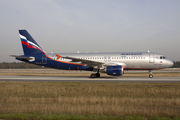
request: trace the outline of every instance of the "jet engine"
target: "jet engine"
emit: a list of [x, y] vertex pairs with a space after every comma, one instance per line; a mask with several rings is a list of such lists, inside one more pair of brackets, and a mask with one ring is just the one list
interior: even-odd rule
[[123, 75], [124, 72], [122, 71], [124, 70], [123, 67], [124, 66], [118, 65], [116, 66], [107, 66], [107, 67], [106, 71], [108, 75], [119, 76]]

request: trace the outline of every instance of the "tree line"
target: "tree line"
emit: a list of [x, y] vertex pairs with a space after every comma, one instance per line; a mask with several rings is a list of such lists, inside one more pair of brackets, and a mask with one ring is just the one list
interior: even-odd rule
[[0, 69], [25, 69], [38, 68], [42, 68], [42, 66], [40, 66], [32, 64], [21, 62], [1, 62], [0, 65]]
[[177, 61], [173, 63], [175, 64], [171, 67], [174, 68], [179, 68], [180, 66], [180, 61]]

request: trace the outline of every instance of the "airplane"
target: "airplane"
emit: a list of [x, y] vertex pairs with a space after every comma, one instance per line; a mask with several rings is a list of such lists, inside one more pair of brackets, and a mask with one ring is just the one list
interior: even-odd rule
[[124, 74], [124, 70], [148, 70], [149, 72], [149, 78], [153, 78], [152, 71], [153, 70], [161, 69], [166, 68], [173, 66], [173, 61], [169, 60], [163, 55], [148, 51], [149, 52], [112, 52], [106, 53], [108, 52], [94, 53], [46, 53], [38, 44], [26, 30], [19, 30], [19, 33], [24, 53], [24, 55], [9, 55], [13, 57], [14, 57], [18, 60], [29, 63], [33, 64], [47, 67], [51, 68], [69, 70], [76, 70], [93, 71], [93, 73], [89, 76], [92, 78], [100, 77], [100, 73], [105, 73], [108, 75], [117, 76], [121, 76]]

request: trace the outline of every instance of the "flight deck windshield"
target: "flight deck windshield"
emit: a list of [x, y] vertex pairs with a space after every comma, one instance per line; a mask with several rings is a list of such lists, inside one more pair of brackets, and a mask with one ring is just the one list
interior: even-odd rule
[[164, 56], [160, 56], [160, 59], [168, 59]]

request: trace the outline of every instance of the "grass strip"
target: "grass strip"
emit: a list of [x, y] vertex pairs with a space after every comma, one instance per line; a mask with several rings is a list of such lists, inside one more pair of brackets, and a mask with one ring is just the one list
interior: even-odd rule
[[155, 116], [147, 118], [140, 116], [115, 116], [99, 115], [77, 115], [61, 114], [43, 114], [31, 113], [33, 114], [25, 113], [18, 113], [16, 114], [0, 114], [0, 119], [4, 119], [9, 120], [7, 119], [14, 120], [61, 120], [59, 119], [64, 120], [180, 120], [180, 117], [173, 118], [165, 117], [153, 117]]
[[[25, 119], [20, 113], [24, 114], [29, 113], [30, 117], [42, 115], [46, 117], [41, 119], [51, 118], [56, 119], [53, 115], [58, 117], [63, 115], [68, 116], [72, 116], [72, 120], [77, 118], [73, 118], [77, 116], [79, 117], [77, 119], [84, 119], [89, 116], [93, 118], [86, 118], [88, 119], [104, 119], [108, 116], [108, 119], [115, 119], [118, 117], [120, 117], [116, 119], [132, 119], [130, 118], [139, 116], [143, 119], [147, 118], [151, 118], [152, 120], [169, 118], [174, 119], [180, 117], [180, 83], [73, 83], [39, 82], [12, 82], [0, 81], [0, 115], [19, 115], [18, 119]], [[131, 116], [128, 118], [120, 116]], [[39, 113], [37, 114], [31, 114], [32, 113]], [[1, 116], [0, 118], [5, 118]], [[94, 118], [91, 116], [96, 116]], [[157, 118], [152, 116], [157, 116]]]

